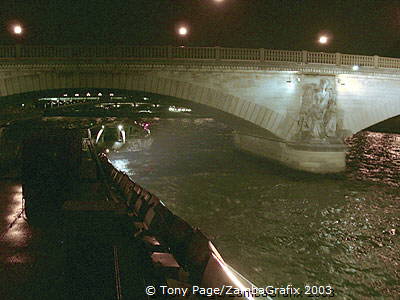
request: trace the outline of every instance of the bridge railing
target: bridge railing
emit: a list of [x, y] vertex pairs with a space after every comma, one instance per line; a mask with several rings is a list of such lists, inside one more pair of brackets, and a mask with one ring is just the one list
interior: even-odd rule
[[[361, 66], [374, 67], [375, 65], [375, 60], [374, 62], [375, 57], [373, 56], [350, 55], [348, 55], [350, 54], [341, 54], [341, 64], [346, 65], [357, 65]], [[382, 66], [377, 66], [380, 67]]]
[[11, 58], [16, 57], [16, 47], [14, 46], [1, 46], [0, 49], [0, 57], [3, 58]]
[[214, 47], [183, 47], [161, 46], [145, 46], [141, 47], [133, 46], [48, 46], [15, 45], [17, 46], [0, 46], [0, 60], [25, 59], [69, 59], [73, 58], [92, 59], [156, 59], [170, 60], [174, 59], [193, 60], [208, 60], [270, 62], [313, 64], [342, 65], [356, 65], [368, 67], [383, 68], [400, 68], [400, 59], [395, 58], [334, 53], [261, 49], [232, 48]]
[[260, 51], [264, 53], [264, 57], [263, 58], [261, 53], [261, 60], [267, 61], [288, 62], [299, 62], [297, 63], [303, 62], [303, 53], [300, 51], [288, 51], [284, 50], [284, 51], [280, 50], [276, 50], [264, 49], [266, 50], [261, 49]]

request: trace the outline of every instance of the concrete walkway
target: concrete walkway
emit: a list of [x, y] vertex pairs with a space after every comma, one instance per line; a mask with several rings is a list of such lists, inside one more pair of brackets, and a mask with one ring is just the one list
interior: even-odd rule
[[[31, 299], [117, 299], [116, 282], [116, 277], [120, 278], [121, 292], [125, 299], [148, 299], [144, 294], [145, 283], [149, 284], [154, 274], [149, 259], [145, 254], [141, 244], [130, 237], [129, 227], [124, 218], [112, 212], [76, 212], [66, 212], [63, 220], [53, 226], [46, 228], [34, 228], [28, 224], [22, 212], [22, 188], [20, 183], [11, 181], [0, 181], [0, 299], [26, 300]], [[118, 277], [115, 270], [116, 263], [119, 265]]]

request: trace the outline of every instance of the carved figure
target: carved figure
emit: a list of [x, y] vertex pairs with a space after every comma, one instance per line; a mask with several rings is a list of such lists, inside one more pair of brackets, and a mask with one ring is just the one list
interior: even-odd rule
[[337, 115], [336, 102], [332, 99], [328, 102], [324, 117], [324, 122], [325, 132], [328, 137], [336, 137], [337, 133]]
[[320, 142], [324, 142], [329, 137], [336, 137], [337, 123], [336, 94], [329, 80], [325, 79], [321, 79], [319, 85], [315, 84], [310, 84], [303, 86], [303, 94], [301, 100], [302, 104], [301, 105], [299, 121], [299, 136], [303, 139], [311, 139]]

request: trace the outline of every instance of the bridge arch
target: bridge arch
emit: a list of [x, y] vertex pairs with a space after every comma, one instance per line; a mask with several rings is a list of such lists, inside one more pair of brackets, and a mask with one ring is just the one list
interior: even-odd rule
[[96, 88], [127, 90], [140, 91], [178, 98], [202, 105], [236, 117], [240, 119], [248, 122], [272, 134], [279, 139], [286, 139], [290, 134], [290, 129], [294, 128], [296, 124], [293, 120], [289, 119], [282, 114], [262, 105], [253, 102], [244, 98], [235, 96], [222, 90], [208, 87], [174, 78], [169, 78], [158, 72], [136, 72], [132, 73], [126, 72], [122, 73], [106, 72], [50, 72], [52, 71], [29, 74], [22, 74], [5, 78], [0, 83], [0, 96], [6, 96], [30, 92], [37, 92], [42, 90]]
[[375, 111], [369, 111], [362, 114], [364, 115], [357, 115], [350, 117], [352, 118], [351, 123], [354, 124], [352, 130], [353, 134], [355, 134], [380, 123], [382, 123], [388, 120], [396, 117], [400, 117], [400, 104], [396, 107], [388, 106], [377, 107]]
[[381, 122], [400, 115], [400, 78], [396, 75], [392, 74], [383, 76], [378, 74], [371, 76], [371, 74], [356, 74], [352, 75], [339, 75], [337, 78], [337, 85], [338, 105], [344, 110], [344, 122], [343, 126], [346, 130], [348, 136], [352, 135]]

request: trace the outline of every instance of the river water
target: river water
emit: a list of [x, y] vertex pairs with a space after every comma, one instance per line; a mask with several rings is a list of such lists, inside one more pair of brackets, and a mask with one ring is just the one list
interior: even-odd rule
[[232, 130], [213, 118], [162, 119], [151, 122], [151, 138], [128, 141], [131, 146], [110, 152], [109, 157], [118, 168], [131, 175], [133, 179], [161, 198], [170, 209], [193, 225], [201, 228], [213, 241], [227, 262], [258, 286], [270, 286], [281, 287], [290, 284], [296, 287], [307, 285], [329, 285], [333, 287], [337, 299], [370, 299], [389, 298], [398, 299], [400, 295], [400, 227], [400, 135], [368, 132], [360, 133], [347, 141], [349, 147], [347, 172], [340, 175], [315, 175], [294, 171], [279, 164], [261, 159], [235, 149]]

